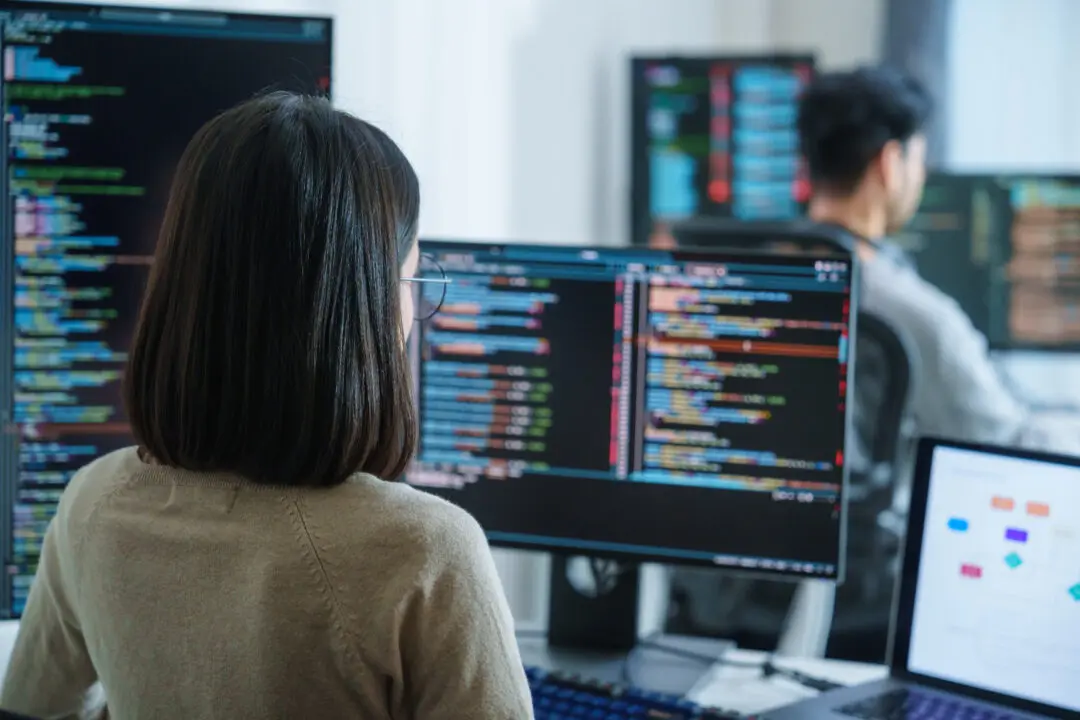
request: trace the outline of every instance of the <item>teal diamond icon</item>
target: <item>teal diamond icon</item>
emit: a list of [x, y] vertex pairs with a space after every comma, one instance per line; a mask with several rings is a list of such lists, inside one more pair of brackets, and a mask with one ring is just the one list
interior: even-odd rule
[[1069, 592], [1073, 599], [1080, 602], [1080, 583], [1078, 583], [1069, 588]]
[[1013, 552], [1005, 557], [1005, 562], [1009, 567], [1014, 569], [1021, 565], [1023, 561], [1017, 553]]

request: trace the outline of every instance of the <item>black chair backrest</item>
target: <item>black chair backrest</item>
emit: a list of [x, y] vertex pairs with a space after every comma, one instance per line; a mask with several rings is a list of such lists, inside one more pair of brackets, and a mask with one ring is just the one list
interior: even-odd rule
[[694, 218], [675, 224], [671, 231], [678, 247], [741, 250], [790, 253], [839, 253], [854, 254], [855, 240], [851, 234], [836, 226], [816, 223], [803, 219], [786, 222], [762, 221], [746, 222], [723, 218]]
[[872, 313], [860, 310], [857, 320], [857, 335], [855, 343], [855, 379], [853, 384], [854, 440], [872, 467], [882, 464], [895, 465], [907, 450], [903, 442], [909, 415], [912, 379], [915, 375], [916, 356], [903, 333]]
[[38, 720], [40, 719], [28, 716], [7, 711], [0, 709], [0, 720]]
[[[878, 519], [892, 504], [892, 496], [904, 472], [911, 383], [916, 374], [915, 358], [902, 334], [878, 317], [857, 309], [856, 336], [854, 347], [854, 381], [849, 400], [852, 404], [853, 421], [846, 455], [850, 473], [849, 526], [857, 527], [859, 540], [848, 544], [848, 582], [843, 587], [860, 602], [891, 597], [897, 542], [896, 534], [882, 529]], [[675, 589], [682, 597], [682, 619], [690, 629], [729, 635], [778, 636], [792, 596], [788, 585], [738, 578], [718, 577], [707, 571], [675, 570]], [[855, 254], [855, 237], [841, 228], [802, 220], [787, 222], [743, 222], [726, 219], [702, 218], [678, 223], [671, 229], [678, 247], [790, 254]], [[877, 606], [870, 624], [877, 624]], [[883, 609], [887, 619], [887, 601]]]

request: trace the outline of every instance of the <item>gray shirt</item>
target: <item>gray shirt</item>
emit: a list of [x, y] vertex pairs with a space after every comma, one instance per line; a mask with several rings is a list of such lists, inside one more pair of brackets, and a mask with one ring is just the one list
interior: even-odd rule
[[877, 315], [907, 336], [917, 352], [919, 366], [913, 384], [913, 411], [920, 434], [941, 436], [953, 439], [1080, 455], [1080, 415], [1036, 412], [1014, 397], [991, 362], [985, 337], [974, 327], [966, 314], [953, 299], [926, 281], [908, 264], [886, 252], [861, 265], [861, 308]]

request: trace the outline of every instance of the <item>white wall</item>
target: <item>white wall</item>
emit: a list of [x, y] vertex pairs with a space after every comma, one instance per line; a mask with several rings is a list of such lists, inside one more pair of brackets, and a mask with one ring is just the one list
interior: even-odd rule
[[828, 70], [848, 69], [854, 66], [880, 62], [883, 51], [885, 0], [767, 0], [770, 17], [770, 37], [773, 47], [793, 52], [809, 50], [817, 54], [818, 68]]
[[619, 243], [625, 237], [629, 178], [625, 149], [628, 145], [626, 60], [633, 51], [690, 51], [707, 49], [712, 45], [716, 11], [713, 0], [443, 0], [376, 0], [377, 14], [371, 1], [351, 4], [341, 12], [343, 43], [354, 43], [339, 57], [337, 98], [343, 105], [387, 126], [415, 163], [424, 183], [423, 233], [430, 235], [579, 243]]
[[946, 160], [949, 168], [956, 171], [1059, 170], [1080, 171], [1080, 44], [1080, 2], [1065, 0], [954, 0], [950, 31], [949, 78], [951, 97]]

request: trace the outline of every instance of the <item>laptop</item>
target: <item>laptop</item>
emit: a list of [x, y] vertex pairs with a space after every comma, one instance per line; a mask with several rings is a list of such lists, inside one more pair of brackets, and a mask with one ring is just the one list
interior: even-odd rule
[[894, 607], [888, 679], [833, 691], [765, 715], [770, 720], [1017, 720], [1080, 718], [1080, 459], [926, 438], [919, 441], [902, 574]]

